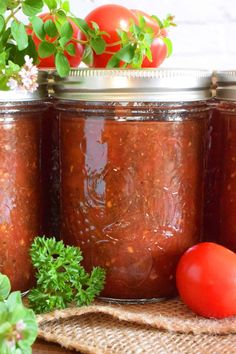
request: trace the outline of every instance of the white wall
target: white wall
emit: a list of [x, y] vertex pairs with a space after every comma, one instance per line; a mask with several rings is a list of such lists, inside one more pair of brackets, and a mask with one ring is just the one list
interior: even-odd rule
[[178, 27], [172, 29], [171, 34], [174, 45], [174, 51], [173, 56], [166, 61], [165, 66], [178, 67], [193, 67], [215, 69], [236, 69], [236, 0], [141, 0], [137, 1], [131, 0], [107, 0], [71, 0], [72, 10], [79, 17], [85, 17], [87, 13], [97, 6], [109, 3], [113, 3], [123, 5], [130, 8], [137, 8], [156, 15], [161, 18], [169, 13], [175, 14]]

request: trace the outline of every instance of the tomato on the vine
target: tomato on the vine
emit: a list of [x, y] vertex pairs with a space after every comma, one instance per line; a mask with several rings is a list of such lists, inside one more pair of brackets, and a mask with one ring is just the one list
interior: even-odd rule
[[220, 318], [236, 315], [236, 254], [224, 247], [215, 243], [208, 242], [204, 242], [190, 248], [184, 253], [179, 262], [177, 267], [176, 278], [177, 287], [181, 298], [186, 305], [196, 313], [205, 317]]
[[[73, 44], [75, 51], [74, 55], [70, 55], [68, 52], [64, 51], [64, 53], [68, 60], [71, 67], [78, 67], [81, 62], [83, 54], [83, 46], [79, 43], [75, 41], [72, 40], [67, 43], [69, 44]], [[44, 58], [40, 58], [40, 55], [39, 58], [39, 62], [38, 67], [43, 68], [54, 68], [55, 66], [55, 57], [56, 56], [52, 55], [51, 56]], [[31, 25], [30, 24], [26, 32], [30, 35], [31, 35], [34, 42], [37, 50], [39, 49], [39, 46], [42, 41], [38, 38], [31, 27]], [[74, 22], [69, 19], [67, 20], [71, 25], [73, 30], [73, 34], [72, 38], [76, 39], [74, 40], [80, 39], [81, 35], [81, 33], [79, 29], [74, 23]], [[44, 23], [48, 20], [53, 20], [51, 21], [55, 22], [56, 15], [55, 15], [48, 13], [44, 13], [40, 15], [37, 17], [41, 18]], [[47, 42], [54, 43], [57, 39], [56, 37], [52, 38], [47, 35], [45, 39], [46, 39]]]
[[120, 44], [114, 46], [113, 44], [120, 41], [120, 38], [117, 32], [118, 29], [128, 31], [132, 19], [135, 23], [137, 20], [137, 16], [128, 9], [123, 6], [112, 4], [97, 7], [86, 16], [85, 20], [92, 28], [92, 22], [96, 22], [98, 25], [101, 31], [105, 31], [108, 35], [102, 35], [107, 44], [106, 51], [108, 51], [112, 54], [103, 53], [105, 54], [98, 55], [94, 52], [94, 61], [92, 66], [98, 68], [102, 68], [106, 66], [113, 53], [115, 53], [121, 48]]
[[110, 54], [104, 52], [101, 56], [94, 53], [93, 67], [101, 68], [106, 66], [113, 53], [115, 53], [121, 48], [120, 44], [116, 45], [112, 45], [121, 40], [117, 32], [120, 28], [121, 30], [128, 31], [130, 24], [133, 19], [134, 22], [138, 21], [136, 15], [126, 8], [119, 5], [112, 4], [100, 6], [96, 8], [86, 16], [85, 20], [92, 28], [92, 22], [97, 23], [101, 31], [105, 31], [108, 35], [102, 35], [107, 44], [106, 51], [110, 52]]
[[[168, 55], [168, 49], [166, 44], [160, 36], [163, 29], [161, 29], [157, 21], [143, 11], [135, 9], [131, 10], [119, 5], [105, 5], [96, 8], [86, 16], [85, 20], [92, 29], [94, 21], [99, 26], [99, 30], [108, 34], [103, 34], [103, 38], [107, 44], [104, 53], [100, 54], [93, 53], [94, 55], [92, 67], [101, 68], [106, 67], [113, 54], [116, 54], [122, 47], [122, 40], [118, 33], [120, 29], [123, 33], [127, 33], [127, 36], [131, 35], [130, 30], [132, 24], [139, 26], [139, 22], [141, 15], [145, 21], [145, 29], [141, 26], [140, 31], [146, 31], [147, 26], [153, 30], [154, 39], [150, 47], [152, 57], [152, 61], [143, 53], [143, 62], [142, 59], [138, 67], [159, 67]], [[140, 51], [139, 56], [142, 50], [141, 47], [144, 43], [138, 42], [140, 38], [132, 38], [131, 40], [133, 47]], [[125, 65], [124, 61], [119, 59], [115, 66], [121, 66]], [[126, 64], [128, 68], [132, 67], [132, 60]], [[127, 46], [127, 40], [125, 44]]]

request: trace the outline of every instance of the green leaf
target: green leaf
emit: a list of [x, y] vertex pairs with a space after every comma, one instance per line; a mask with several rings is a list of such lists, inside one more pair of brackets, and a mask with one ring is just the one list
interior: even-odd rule
[[116, 57], [122, 61], [123, 61], [127, 63], [131, 63], [133, 59], [135, 52], [135, 46], [131, 44], [128, 44], [122, 48], [116, 53]]
[[69, 55], [74, 56], [75, 56], [76, 52], [75, 47], [73, 43], [69, 43], [65, 48], [66, 51]]
[[50, 56], [54, 54], [56, 51], [55, 45], [52, 43], [46, 41], [42, 41], [39, 45], [38, 50], [39, 55], [41, 58], [45, 58]]
[[28, 45], [28, 37], [26, 32], [25, 27], [23, 23], [19, 23], [15, 20], [14, 20], [11, 25], [11, 32], [13, 37], [17, 44], [18, 48], [20, 51], [25, 49]]
[[0, 52], [0, 67], [4, 67], [5, 69], [6, 61], [6, 52], [2, 52], [1, 54]]
[[35, 34], [40, 40], [44, 40], [46, 35], [44, 28], [44, 23], [42, 19], [36, 16], [30, 19], [33, 29], [33, 30]]
[[167, 47], [167, 52], [168, 50], [167, 54], [167, 57], [171, 56], [171, 55], [173, 51], [173, 47], [172, 42], [169, 38], [165, 37], [163, 38], [162, 39], [164, 43], [165, 43]]
[[96, 54], [100, 55], [101, 54], [105, 51], [106, 45], [106, 44], [105, 40], [101, 37], [96, 37], [98, 38], [92, 38], [90, 41], [90, 43], [92, 47]]
[[63, 5], [61, 6], [63, 10], [67, 13], [70, 12], [70, 5], [69, 1], [65, 1], [61, 4]]
[[15, 291], [15, 292], [10, 293], [9, 297], [7, 298], [6, 303], [8, 307], [9, 311], [13, 311], [18, 305], [22, 305], [22, 301], [21, 294], [19, 291]]
[[69, 75], [70, 69], [70, 65], [68, 61], [68, 60], [64, 54], [59, 52], [59, 53], [56, 54], [55, 62], [56, 66], [56, 68], [60, 77], [65, 77]]
[[0, 14], [4, 14], [7, 10], [8, 0], [1, 0], [0, 3]]
[[16, 9], [19, 5], [20, 1], [18, 0], [7, 0], [7, 10], [12, 10]]
[[44, 0], [44, 2], [49, 9], [50, 10], [55, 10], [57, 7], [57, 1], [55, 0]]
[[5, 30], [4, 33], [2, 35], [1, 41], [3, 45], [7, 45], [6, 44], [9, 39], [11, 35], [11, 28], [9, 28], [11, 27], [7, 28], [6, 32]]
[[44, 29], [46, 33], [49, 37], [54, 38], [57, 36], [58, 36], [58, 31], [55, 24], [52, 20], [53, 19], [51, 19], [47, 20], [44, 24]]
[[11, 324], [12, 323], [6, 322], [0, 325], [0, 336], [3, 337], [7, 337], [7, 336], [11, 330], [12, 327]]
[[1, 301], [5, 300], [8, 296], [10, 292], [11, 287], [9, 279], [6, 275], [0, 274], [0, 301]]
[[120, 60], [116, 55], [115, 53], [110, 59], [107, 64], [106, 68], [112, 69], [111, 68], [119, 67], [120, 63]]
[[92, 21], [91, 21], [93, 29], [96, 31], [94, 32], [99, 32], [100, 30], [99, 26], [96, 22]]
[[9, 79], [10, 78], [6, 77], [6, 75], [0, 75], [0, 90], [5, 91], [9, 91], [9, 89], [10, 89], [7, 85]]
[[0, 17], [0, 34], [2, 32], [5, 27], [5, 20], [3, 16], [1, 14]]
[[88, 36], [91, 29], [90, 28], [85, 20], [78, 18], [70, 18], [79, 28], [86, 36]]
[[43, 8], [43, 1], [41, 0], [24, 0], [24, 1], [22, 5], [22, 9], [23, 13], [27, 16], [33, 16], [41, 12]]
[[56, 20], [57, 18], [56, 23], [57, 23], [61, 26], [63, 23], [67, 21], [67, 16], [64, 10], [60, 9], [56, 12]]
[[69, 22], [65, 22], [62, 26], [60, 30], [60, 33], [61, 37], [67, 37], [69, 40], [73, 35], [73, 30], [72, 26]]
[[128, 43], [129, 41], [129, 37], [127, 32], [125, 31], [123, 31], [119, 29], [118, 28], [117, 32], [123, 44]]
[[162, 22], [157, 16], [153, 15], [152, 14], [151, 18], [156, 21], [160, 28], [163, 28], [164, 27]]
[[85, 64], [89, 66], [93, 64], [94, 56], [93, 50], [92, 49], [90, 45], [86, 45], [84, 51], [82, 60]]
[[63, 48], [64, 49], [66, 45], [69, 41], [70, 40], [66, 37], [63, 37], [59, 39], [59, 43], [62, 49]]
[[146, 21], [144, 17], [145, 16], [139, 15], [138, 17], [139, 21], [139, 25], [141, 29], [145, 29], [146, 25]]

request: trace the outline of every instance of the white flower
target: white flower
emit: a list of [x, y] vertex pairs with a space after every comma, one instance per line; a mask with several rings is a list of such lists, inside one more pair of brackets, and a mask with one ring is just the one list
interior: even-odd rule
[[33, 66], [33, 58], [30, 58], [27, 54], [24, 58], [25, 62], [25, 66], [29, 68], [30, 70]]
[[8, 87], [12, 90], [16, 89], [17, 87], [18, 89], [18, 83], [15, 79], [11, 78], [10, 78], [7, 84]]
[[38, 71], [37, 67], [33, 65], [33, 59], [26, 55], [25, 58], [25, 63], [24, 65], [19, 72], [19, 75], [21, 83], [20, 87], [24, 90], [26, 90], [30, 92], [34, 92], [38, 87], [37, 81], [38, 75]]

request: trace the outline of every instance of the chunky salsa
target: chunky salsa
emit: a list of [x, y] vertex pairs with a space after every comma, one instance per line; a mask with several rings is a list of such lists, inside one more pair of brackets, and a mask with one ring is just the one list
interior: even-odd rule
[[32, 285], [33, 277], [33, 273], [30, 260], [29, 249], [33, 238], [41, 233], [41, 184], [40, 165], [41, 133], [41, 117], [44, 110], [43, 105], [38, 103], [20, 103], [8, 104], [2, 103], [0, 106], [0, 239], [1, 243], [0, 252], [0, 272], [9, 276], [13, 290], [27, 290]]
[[146, 299], [171, 296], [175, 295], [175, 270], [178, 259], [187, 248], [200, 241], [202, 234], [203, 199], [204, 156], [205, 139], [208, 111], [204, 103], [187, 104], [135, 103], [92, 103], [64, 101], [56, 106], [59, 112], [61, 176], [61, 234], [65, 242], [81, 247], [84, 257], [84, 264], [88, 270], [97, 265], [104, 267], [107, 271], [106, 285], [102, 295], [107, 298], [126, 299]]
[[221, 160], [220, 193], [220, 219], [219, 238], [219, 242], [236, 252], [236, 225], [235, 221], [236, 207], [236, 102], [229, 103], [225, 102], [221, 102], [218, 107], [220, 118], [222, 121], [222, 138]]

